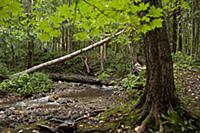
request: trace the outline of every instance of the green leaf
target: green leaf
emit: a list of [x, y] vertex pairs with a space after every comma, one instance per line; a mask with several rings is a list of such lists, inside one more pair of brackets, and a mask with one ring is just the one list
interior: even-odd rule
[[150, 25], [152, 29], [152, 30], [156, 28], [161, 28], [162, 26], [162, 22], [164, 21], [160, 18], [158, 19], [154, 19], [150, 24]]
[[50, 33], [50, 36], [53, 37], [57, 37], [61, 34], [59, 30], [52, 29]]
[[150, 4], [148, 3], [140, 3], [138, 7], [136, 8], [138, 12], [147, 10]]
[[143, 16], [141, 20], [145, 22], [150, 22], [150, 18], [147, 16]]
[[40, 33], [39, 35], [38, 33], [38, 38], [43, 42], [49, 41], [50, 39], [50, 35], [46, 33]]
[[77, 40], [84, 41], [82, 40], [87, 40], [88, 38], [88, 36], [86, 32], [80, 32], [73, 35], [73, 37]]
[[156, 17], [154, 18], [158, 17], [162, 17], [163, 15], [162, 11], [163, 12], [164, 11], [160, 8], [156, 8], [155, 6], [151, 6], [149, 11], [148, 16], [152, 17]]
[[139, 33], [143, 33], [144, 34], [152, 29], [151, 26], [147, 25], [148, 24], [144, 24], [137, 30]]

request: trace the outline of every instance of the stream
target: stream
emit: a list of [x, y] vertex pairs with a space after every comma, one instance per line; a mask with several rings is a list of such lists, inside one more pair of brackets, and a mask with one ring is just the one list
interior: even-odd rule
[[[37, 133], [42, 133], [42, 131], [45, 133], [52, 132], [59, 133], [63, 133], [68, 132], [66, 133], [74, 132], [74, 130], [67, 131], [71, 125], [74, 129], [74, 124], [81, 119], [88, 118], [92, 113], [97, 112], [102, 112], [107, 109], [116, 102], [117, 97], [113, 91], [113, 86], [103, 86], [84, 84], [80, 83], [66, 82], [59, 82], [54, 83], [53, 88], [50, 92], [43, 94], [34, 95], [29, 97], [24, 98], [15, 96], [8, 95], [4, 96], [0, 95], [0, 132], [8, 133], [6, 131], [11, 129], [15, 129], [15, 132], [24, 133], [34, 132]], [[36, 127], [31, 125], [37, 125]], [[95, 122], [93, 120], [94, 124], [95, 126]], [[97, 121], [100, 123], [102, 121]]]

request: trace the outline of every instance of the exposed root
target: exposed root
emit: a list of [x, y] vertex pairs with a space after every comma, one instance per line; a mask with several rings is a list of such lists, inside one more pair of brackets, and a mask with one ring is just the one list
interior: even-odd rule
[[148, 123], [151, 119], [151, 115], [148, 115], [143, 121], [141, 125], [136, 132], [137, 133], [145, 133], [147, 126]]

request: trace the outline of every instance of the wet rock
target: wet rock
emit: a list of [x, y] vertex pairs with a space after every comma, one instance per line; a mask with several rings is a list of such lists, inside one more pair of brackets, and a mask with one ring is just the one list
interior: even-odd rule
[[45, 103], [49, 102], [50, 97], [48, 96], [44, 97], [41, 98], [37, 99], [36, 98], [36, 102], [41, 103]]
[[0, 111], [0, 119], [3, 119], [7, 117], [4, 111]]
[[61, 105], [57, 102], [49, 102], [45, 104], [45, 105], [49, 106], [47, 105], [52, 106], [57, 106]]
[[27, 106], [25, 102], [21, 101], [23, 102], [17, 102], [16, 105], [18, 107], [23, 107]]
[[113, 86], [109, 86], [103, 85], [101, 88], [105, 90], [112, 90], [113, 88]]
[[15, 110], [15, 107], [10, 107], [9, 110]]

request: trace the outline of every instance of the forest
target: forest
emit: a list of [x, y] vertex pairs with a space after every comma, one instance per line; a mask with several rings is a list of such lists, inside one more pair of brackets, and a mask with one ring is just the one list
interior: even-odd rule
[[200, 0], [0, 0], [0, 133], [200, 133]]

